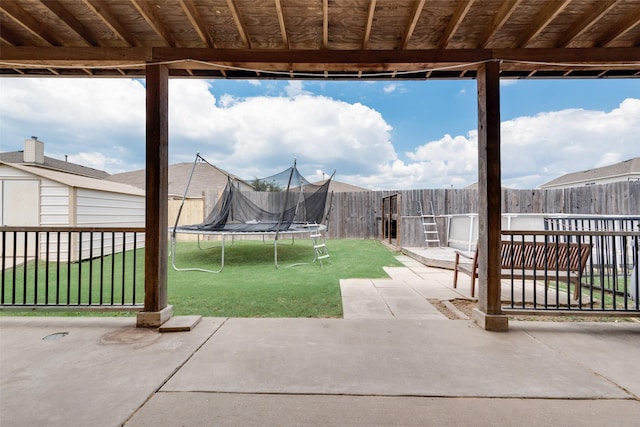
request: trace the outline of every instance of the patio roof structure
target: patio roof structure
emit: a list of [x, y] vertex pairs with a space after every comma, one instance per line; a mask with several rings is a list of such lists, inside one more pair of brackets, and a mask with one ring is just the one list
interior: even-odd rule
[[509, 326], [500, 309], [500, 103], [499, 82], [501, 78], [640, 78], [640, 0], [222, 0], [17, 0], [0, 2], [0, 76], [33, 77], [97, 77], [146, 78], [147, 93], [146, 143], [147, 155], [147, 226], [145, 269], [145, 312], [139, 316], [140, 325], [160, 323], [170, 314], [166, 293], [168, 126], [168, 78], [287, 79], [366, 80], [379, 79], [478, 79], [479, 223], [480, 227], [479, 306], [476, 321], [487, 330], [504, 330]]

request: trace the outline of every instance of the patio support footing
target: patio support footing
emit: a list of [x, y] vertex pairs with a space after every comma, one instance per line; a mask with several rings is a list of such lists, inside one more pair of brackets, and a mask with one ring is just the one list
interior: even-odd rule
[[159, 311], [145, 311], [137, 313], [137, 318], [136, 327], [159, 327], [171, 318], [173, 313], [173, 305], [168, 305], [163, 309]]
[[472, 318], [475, 323], [485, 330], [489, 331], [500, 332], [507, 332], [509, 328], [508, 327], [508, 316], [501, 314], [488, 314], [483, 312], [477, 308], [472, 309]]

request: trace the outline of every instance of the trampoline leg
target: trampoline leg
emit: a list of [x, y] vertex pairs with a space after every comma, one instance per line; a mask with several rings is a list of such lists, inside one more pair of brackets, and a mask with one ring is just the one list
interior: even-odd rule
[[220, 269], [216, 270], [210, 270], [196, 267], [192, 268], [178, 268], [175, 263], [176, 251], [176, 241], [175, 237], [171, 237], [171, 247], [169, 256], [170, 256], [173, 269], [177, 271], [198, 271], [210, 273], [219, 273], [223, 270], [224, 266], [224, 234], [222, 237], [222, 246], [221, 265]]

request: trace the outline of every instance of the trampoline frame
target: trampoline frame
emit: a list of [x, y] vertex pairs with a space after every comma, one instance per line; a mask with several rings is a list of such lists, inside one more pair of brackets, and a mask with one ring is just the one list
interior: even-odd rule
[[[169, 227], [169, 233], [171, 233], [171, 248], [169, 254], [172, 266], [176, 271], [198, 271], [210, 273], [220, 273], [224, 269], [225, 263], [225, 244], [227, 236], [231, 236], [233, 245], [233, 236], [262, 236], [263, 240], [267, 236], [274, 236], [274, 265], [277, 270], [279, 268], [278, 259], [278, 237], [282, 235], [290, 235], [294, 239], [296, 235], [302, 235], [317, 231], [326, 231], [326, 226], [321, 224], [299, 223], [293, 223], [289, 229], [277, 231], [242, 231], [218, 230], [200, 230], [191, 228]], [[198, 246], [201, 250], [200, 243], [200, 236], [221, 236], [221, 257], [220, 268], [217, 270], [212, 270], [196, 267], [189, 267], [181, 268], [176, 266], [176, 234], [193, 234], [198, 235]], [[297, 263], [286, 267], [291, 267], [309, 263]], [[315, 254], [313, 259], [310, 263], [317, 261]], [[214, 246], [208, 249], [218, 248]]]

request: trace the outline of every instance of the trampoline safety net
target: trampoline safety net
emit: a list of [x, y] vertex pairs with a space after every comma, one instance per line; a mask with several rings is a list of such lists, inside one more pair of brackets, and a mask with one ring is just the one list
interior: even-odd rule
[[293, 165], [280, 173], [267, 177], [244, 181], [253, 187], [256, 191], [241, 191], [237, 182], [228, 176], [226, 187], [214, 207], [201, 224], [179, 226], [178, 229], [208, 232], [236, 232], [243, 233], [278, 232], [287, 231], [299, 224], [321, 224], [324, 218], [328, 189], [333, 175], [323, 183], [319, 185], [311, 183], [300, 174], [294, 161]]

